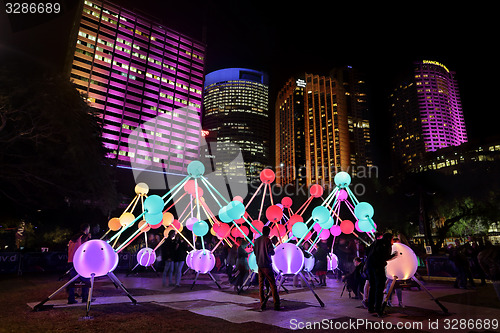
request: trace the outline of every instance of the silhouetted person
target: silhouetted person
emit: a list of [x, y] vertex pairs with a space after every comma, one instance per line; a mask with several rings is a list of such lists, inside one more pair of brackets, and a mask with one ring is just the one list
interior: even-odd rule
[[267, 300], [264, 293], [264, 289], [265, 279], [269, 282], [274, 302], [274, 310], [280, 310], [280, 300], [272, 267], [272, 263], [271, 256], [274, 255], [274, 246], [269, 238], [270, 230], [269, 226], [264, 226], [260, 237], [255, 240], [254, 251], [258, 267], [260, 302], [261, 300], [260, 310], [263, 311], [266, 307]]
[[[80, 231], [71, 238], [68, 244], [68, 265], [74, 268], [70, 270], [70, 279], [77, 275], [76, 271], [73, 266], [73, 261], [74, 255], [76, 251], [81, 245], [83, 243], [91, 239], [90, 230], [90, 224], [82, 224], [80, 227]], [[68, 304], [73, 304], [78, 302], [75, 299], [75, 291], [74, 282], [67, 287], [68, 297]], [[89, 289], [86, 285], [82, 289], [82, 303], [86, 303], [88, 298]], [[88, 279], [81, 277], [78, 279], [87, 284], [90, 283]]]
[[370, 285], [368, 300], [368, 310], [371, 314], [375, 312], [380, 316], [382, 316], [381, 308], [386, 281], [385, 267], [386, 267], [388, 261], [395, 257], [398, 253], [391, 254], [392, 250], [392, 234], [386, 232], [381, 239], [377, 239], [372, 245], [365, 264]]
[[242, 240], [240, 245], [237, 250], [237, 255], [236, 268], [238, 272], [238, 275], [235, 281], [235, 291], [238, 291], [240, 287], [242, 287], [244, 281], [247, 275], [248, 275], [249, 267], [247, 257], [248, 259], [248, 254], [246, 250], [248, 243], [246, 240]]
[[[174, 285], [173, 279], [174, 265], [175, 239], [176, 231], [171, 230], [167, 238], [164, 243], [161, 247], [161, 251], [162, 259], [164, 263], [164, 270], [162, 276], [162, 286], [165, 287]], [[166, 281], [167, 273], [168, 275], [168, 285]]]

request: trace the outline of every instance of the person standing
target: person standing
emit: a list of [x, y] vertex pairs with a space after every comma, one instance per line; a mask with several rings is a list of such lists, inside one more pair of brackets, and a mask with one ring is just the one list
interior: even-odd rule
[[274, 247], [269, 237], [270, 231], [270, 226], [263, 226], [262, 235], [255, 240], [254, 248], [258, 269], [259, 283], [260, 307], [260, 311], [265, 310], [267, 301], [264, 292], [265, 281], [267, 280], [270, 286], [274, 303], [274, 309], [279, 311], [281, 309], [280, 304], [280, 300], [272, 267], [272, 261], [271, 256], [274, 255]]
[[[167, 238], [161, 248], [161, 253], [162, 259], [164, 263], [164, 268], [162, 278], [162, 286], [165, 287], [174, 285], [173, 279], [174, 265], [174, 252], [175, 242], [174, 244], [175, 238], [175, 231], [171, 230]], [[168, 285], [166, 279], [168, 273]]]
[[[70, 279], [76, 276], [77, 273], [73, 266], [74, 255], [76, 251], [84, 242], [88, 241], [91, 237], [89, 224], [82, 224], [80, 227], [80, 231], [71, 238], [68, 244], [68, 267], [71, 268], [70, 273]], [[74, 282], [67, 287], [68, 299], [68, 304], [73, 304], [77, 303], [75, 296], [75, 291]], [[89, 290], [88, 286], [84, 286], [82, 289], [82, 303], [86, 303], [88, 298]], [[90, 283], [89, 279], [84, 278], [80, 276], [79, 280], [86, 284]]]
[[236, 292], [242, 287], [244, 281], [248, 274], [249, 269], [248, 260], [248, 254], [246, 250], [248, 243], [246, 240], [241, 240], [241, 243], [237, 250], [237, 255], [236, 268], [238, 271], [238, 275], [236, 279], [234, 288]]
[[182, 275], [182, 270], [187, 254], [187, 245], [183, 238], [176, 234], [175, 238], [176, 238], [175, 242], [174, 251], [174, 270], [175, 282], [175, 286], [179, 287]]
[[365, 263], [368, 275], [370, 286], [368, 300], [368, 312], [372, 313], [376, 312], [379, 317], [383, 315], [381, 307], [383, 300], [383, 295], [386, 283], [386, 279], [385, 268], [388, 261], [394, 258], [397, 254], [397, 252], [391, 254], [392, 248], [392, 241], [393, 235], [389, 233], [385, 233], [381, 239], [377, 239], [372, 245], [372, 247]]
[[327, 264], [328, 250], [326, 240], [321, 240], [321, 241], [318, 245], [318, 247], [314, 255], [316, 262], [314, 269], [315, 269], [316, 274], [318, 277], [320, 282], [319, 286], [326, 286], [326, 280], [327, 270], [328, 262]]

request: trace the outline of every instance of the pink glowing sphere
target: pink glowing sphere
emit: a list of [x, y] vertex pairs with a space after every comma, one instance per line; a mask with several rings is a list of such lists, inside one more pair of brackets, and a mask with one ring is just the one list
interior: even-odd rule
[[275, 179], [275, 174], [273, 170], [269, 169], [263, 169], [260, 174], [260, 180], [264, 183], [268, 184], [272, 183]]
[[394, 259], [387, 261], [386, 272], [386, 278], [393, 279], [395, 275], [399, 280], [405, 280], [413, 277], [417, 270], [418, 266], [418, 260], [415, 254], [412, 249], [405, 245], [401, 243], [394, 243], [392, 246], [392, 252], [397, 252], [397, 255]]
[[339, 201], [343, 201], [347, 200], [348, 196], [348, 194], [346, 190], [342, 189], [338, 191], [338, 197], [337, 197]]
[[333, 236], [338, 236], [342, 233], [341, 229], [339, 225], [335, 225], [330, 228], [330, 232], [332, 235]]
[[118, 255], [110, 245], [105, 241], [95, 239], [97, 240], [91, 240], [84, 243], [76, 250], [73, 260], [74, 267], [78, 274], [85, 278], [90, 278], [93, 273], [95, 277], [97, 277], [105, 275], [114, 270], [118, 264]]
[[335, 254], [331, 253], [329, 253], [327, 257], [327, 270], [331, 270], [331, 271], [335, 270], [338, 266], [338, 258]]
[[255, 220], [251, 222], [251, 226], [252, 224], [253, 228], [250, 228], [250, 230], [255, 233], [259, 233], [254, 230], [257, 229], [261, 234], [264, 226], [264, 223], [261, 221], [259, 220]]
[[222, 223], [219, 224], [215, 223], [213, 227], [215, 232], [216, 232], [219, 237], [223, 238], [227, 237], [230, 233], [230, 227], [228, 224]]
[[191, 217], [187, 219], [185, 223], [186, 228], [191, 231], [193, 230], [193, 226], [197, 221], [198, 223], [198, 219], [195, 217]]
[[285, 197], [281, 200], [281, 204], [286, 208], [290, 208], [291, 207], [293, 202], [291, 198], [289, 197]]
[[146, 247], [140, 250], [137, 254], [137, 262], [142, 266], [146, 267], [150, 266], [155, 262], [156, 258], [156, 254], [154, 250], [150, 248]]
[[272, 205], [266, 209], [266, 216], [269, 221], [276, 222], [280, 221], [283, 216], [283, 211], [280, 207], [276, 205]]
[[209, 272], [214, 268], [215, 264], [215, 257], [212, 253], [211, 251], [202, 249], [194, 252], [192, 258], [191, 263], [192, 267], [191, 268], [197, 272], [202, 273], [200, 274], [205, 274]]
[[287, 223], [288, 229], [291, 230], [294, 224], [298, 222], [304, 222], [304, 221], [301, 215], [295, 214], [289, 218], [289, 219]]
[[301, 249], [297, 245], [289, 243], [284, 243], [277, 246], [274, 250], [276, 254], [272, 258], [272, 264], [273, 268], [277, 273], [282, 272], [282, 274], [295, 274], [301, 271], [304, 265], [304, 255]]
[[276, 224], [276, 226], [271, 229], [271, 234], [276, 237], [281, 238], [285, 236], [287, 232], [286, 233], [286, 228], [285, 226], [280, 224]]
[[245, 236], [248, 236], [249, 232], [249, 231], [248, 227], [244, 226], [240, 226], [238, 227], [242, 230], [241, 231], [237, 228], [232, 229], [231, 231], [231, 235], [236, 238], [245, 238]]
[[330, 230], [328, 229], [324, 229], [319, 233], [319, 237], [321, 240], [325, 240], [329, 238], [331, 234], [330, 235]]
[[243, 203], [243, 198], [240, 196], [235, 196], [233, 199], [233, 201], [238, 201]]
[[340, 228], [343, 233], [346, 234], [350, 234], [354, 231], [355, 227], [353, 223], [351, 221], [347, 220], [343, 220], [340, 224]]
[[315, 184], [310, 187], [310, 192], [311, 196], [312, 196], [316, 198], [321, 197], [323, 193], [323, 188], [322, 186], [318, 184]]

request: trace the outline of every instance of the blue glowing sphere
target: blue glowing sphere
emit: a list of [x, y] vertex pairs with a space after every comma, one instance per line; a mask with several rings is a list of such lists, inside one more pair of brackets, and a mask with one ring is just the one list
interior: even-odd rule
[[202, 162], [198, 161], [193, 161], [189, 163], [187, 167], [187, 171], [188, 175], [194, 178], [198, 178], [202, 176], [205, 172], [205, 167]]
[[163, 211], [164, 203], [163, 199], [160, 196], [156, 195], [152, 195], [148, 197], [147, 197], [144, 202], [144, 207], [147, 212], [151, 214], [154, 214], [159, 213]]
[[157, 225], [161, 223], [163, 219], [163, 214], [161, 211], [158, 213], [152, 214], [147, 212], [144, 214], [144, 218], [149, 225]]
[[305, 237], [308, 232], [308, 228], [306, 224], [303, 222], [296, 222], [292, 227], [292, 232], [295, 237], [299, 239]]
[[356, 205], [354, 209], [354, 213], [359, 220], [368, 218], [372, 218], [374, 214], [374, 210], [372, 206], [367, 202], [361, 202]]
[[229, 223], [233, 220], [232, 219], [227, 213], [227, 206], [222, 206], [224, 207], [221, 207], [218, 214], [219, 218], [222, 222]]
[[207, 222], [203, 221], [199, 221], [195, 223], [194, 223], [192, 227], [192, 231], [196, 236], [200, 236], [200, 237], [204, 236], [208, 233], [209, 229]]
[[95, 277], [103, 276], [114, 270], [118, 263], [118, 255], [111, 246], [106, 241], [94, 239], [83, 243], [75, 252], [73, 260], [74, 267], [78, 274], [85, 278], [90, 278], [93, 273]]
[[340, 172], [339, 172], [335, 175], [334, 180], [335, 184], [340, 188], [345, 188], [349, 186], [351, 182], [351, 176], [346, 172], [342, 171]]
[[329, 209], [323, 206], [318, 206], [313, 209], [312, 214], [313, 220], [314, 220], [321, 225], [326, 224], [330, 218], [330, 213]]
[[235, 220], [239, 219], [243, 217], [245, 213], [245, 207], [243, 203], [235, 200], [236, 201], [231, 201], [226, 207], [226, 212], [229, 217], [234, 220]]
[[301, 271], [304, 265], [304, 255], [301, 249], [295, 244], [288, 243], [284, 243], [277, 246], [274, 250], [276, 254], [272, 258], [272, 264], [273, 268], [277, 273], [281, 272], [283, 274], [296, 274]]

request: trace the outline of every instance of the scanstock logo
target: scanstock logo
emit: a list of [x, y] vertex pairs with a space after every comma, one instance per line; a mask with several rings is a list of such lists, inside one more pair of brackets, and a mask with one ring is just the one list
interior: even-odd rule
[[[199, 120], [196, 124], [186, 116], [194, 111], [188, 108], [180, 108], [168, 114], [161, 114], [145, 122], [133, 129], [128, 137], [128, 146], [129, 152], [133, 152], [135, 157], [139, 151], [150, 159], [137, 162], [136, 158], [130, 158], [135, 183], [144, 182], [156, 193], [161, 194], [161, 190], [167, 191], [172, 188], [187, 176], [186, 168], [190, 161], [198, 160], [205, 165], [205, 177], [227, 201], [231, 201], [234, 196], [240, 196], [245, 198], [248, 193], [248, 187], [241, 148], [236, 144], [228, 142], [207, 142], [202, 134], [202, 128]], [[177, 202], [169, 211], [178, 217], [192, 205], [190, 198], [187, 194], [183, 199]], [[203, 198], [212, 211], [217, 214], [219, 206], [210, 193], [199, 181], [199, 185], [203, 191]], [[198, 139], [198, 144], [186, 140], [185, 135]], [[177, 165], [183, 165], [182, 170], [177, 170], [171, 167], [171, 161]], [[186, 121], [190, 121], [190, 128], [186, 128]], [[184, 193], [182, 189], [176, 197], [180, 197]], [[192, 132], [186, 133], [186, 129]]]

